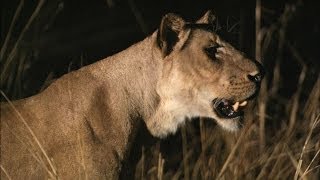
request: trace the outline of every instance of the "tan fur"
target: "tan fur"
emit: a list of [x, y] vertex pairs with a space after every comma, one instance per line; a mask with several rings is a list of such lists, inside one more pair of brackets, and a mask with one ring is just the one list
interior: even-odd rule
[[[173, 14], [169, 14], [163, 18], [160, 29], [144, 40], [113, 56], [65, 75], [56, 81], [40, 94], [21, 100], [13, 102], [13, 106], [7, 103], [1, 103], [1, 180], [9, 176], [14, 179], [46, 179], [50, 178], [73, 179], [117, 179], [121, 168], [121, 163], [125, 160], [136, 131], [142, 121], [146, 124], [149, 130], [154, 136], [163, 137], [175, 132], [186, 119], [194, 117], [207, 117], [215, 119], [217, 123], [229, 130], [237, 130], [239, 125], [238, 120], [225, 120], [217, 117], [212, 108], [211, 101], [218, 97], [231, 98], [235, 100], [243, 100], [253, 94], [257, 88], [255, 84], [248, 80], [247, 75], [258, 71], [256, 63], [246, 58], [238, 51], [222, 40], [214, 33], [200, 29], [185, 28], [187, 23], [181, 18]], [[218, 50], [215, 61], [209, 58], [203, 49], [213, 43], [217, 43], [222, 46]], [[178, 41], [170, 44], [169, 37], [164, 33], [168, 30], [177, 35]], [[210, 12], [203, 17], [196, 23], [208, 23], [214, 18]]]

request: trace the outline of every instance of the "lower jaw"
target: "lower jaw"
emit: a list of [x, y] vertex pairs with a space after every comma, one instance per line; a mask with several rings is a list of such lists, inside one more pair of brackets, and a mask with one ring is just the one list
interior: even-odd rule
[[244, 118], [244, 116], [235, 116], [237, 117], [227, 118], [221, 118], [222, 120], [227, 121], [242, 121]]
[[237, 113], [240, 114], [235, 116], [230, 116], [224, 115], [218, 111], [219, 110], [214, 109], [215, 112], [219, 118], [226, 120], [232, 120], [239, 119], [243, 119], [244, 115], [244, 112], [242, 111]]
[[236, 132], [241, 129], [242, 129], [243, 126], [242, 119], [241, 117], [234, 117], [236, 118], [228, 119], [220, 119], [220, 122], [217, 123], [224, 129], [231, 132]]

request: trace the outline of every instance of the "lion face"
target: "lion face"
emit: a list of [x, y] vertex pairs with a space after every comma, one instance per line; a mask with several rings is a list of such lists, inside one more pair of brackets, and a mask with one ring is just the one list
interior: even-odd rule
[[[192, 24], [186, 24], [182, 21], [183, 26], [177, 34], [178, 38], [174, 46], [171, 49], [163, 51], [167, 53], [163, 59], [163, 65], [162, 76], [158, 84], [157, 90], [159, 94], [163, 108], [172, 114], [172, 119], [169, 123], [173, 126], [177, 127], [186, 117], [190, 118], [195, 117], [205, 117], [214, 119], [220, 125], [224, 128], [231, 131], [235, 131], [241, 128], [244, 115], [244, 110], [249, 100], [256, 96], [259, 90], [260, 84], [263, 77], [262, 66], [256, 61], [247, 58], [240, 52], [224, 41], [216, 34], [206, 28], [205, 22], [211, 15], [207, 13], [204, 17], [200, 19], [200, 23]], [[176, 28], [179, 26], [177, 22], [182, 20], [176, 18], [172, 25]]]

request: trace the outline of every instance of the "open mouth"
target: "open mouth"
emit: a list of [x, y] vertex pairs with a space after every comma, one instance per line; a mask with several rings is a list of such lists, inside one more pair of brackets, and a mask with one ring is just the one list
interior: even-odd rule
[[219, 99], [218, 98], [213, 100], [213, 107], [215, 111], [220, 118], [229, 119], [233, 119], [239, 117], [243, 117], [244, 114], [243, 109], [247, 104], [247, 102], [246, 100], [241, 102], [234, 102], [230, 100], [224, 99], [225, 98]]

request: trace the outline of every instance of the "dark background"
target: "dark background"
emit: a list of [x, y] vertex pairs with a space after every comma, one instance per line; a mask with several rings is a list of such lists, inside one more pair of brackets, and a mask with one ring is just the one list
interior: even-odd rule
[[[24, 97], [37, 93], [42, 86], [46, 79], [56, 78], [69, 71], [91, 63], [120, 51], [151, 34], [158, 26], [162, 16], [170, 11], [179, 14], [187, 20], [192, 21], [202, 16], [209, 8], [216, 12], [222, 36], [249, 56], [254, 58], [255, 46], [255, 1], [251, 0], [246, 1], [236, 0], [213, 1], [171, 0], [156, 1], [140, 0], [94, 0], [90, 1], [80, 0], [69, 0], [45, 1], [29, 26], [25, 27], [41, 1], [31, 0], [23, 3], [13, 26], [8, 44], [3, 54], [0, 67], [2, 71], [1, 89], [12, 99]], [[268, 72], [272, 71], [276, 59], [281, 56], [281, 64], [287, 67], [283, 75], [294, 83], [301, 68], [301, 64], [292, 58], [292, 53], [288, 49], [288, 45], [295, 47], [304, 63], [313, 68], [316, 75], [319, 70], [319, 2], [310, 0], [306, 1], [269, 0], [262, 2], [262, 28], [270, 29], [274, 32], [262, 58]], [[1, 1], [1, 48], [8, 34], [10, 25], [13, 21], [13, 17], [22, 1], [14, 0]], [[279, 35], [282, 28], [284, 32], [286, 44], [279, 50]], [[282, 23], [281, 15], [285, 14], [285, 9], [292, 6], [294, 9], [290, 11], [285, 23]], [[4, 67], [15, 44], [17, 44], [17, 50], [13, 55], [8, 66]], [[292, 90], [289, 83], [284, 91], [288, 93]], [[16, 42], [21, 36], [21, 41]]]

